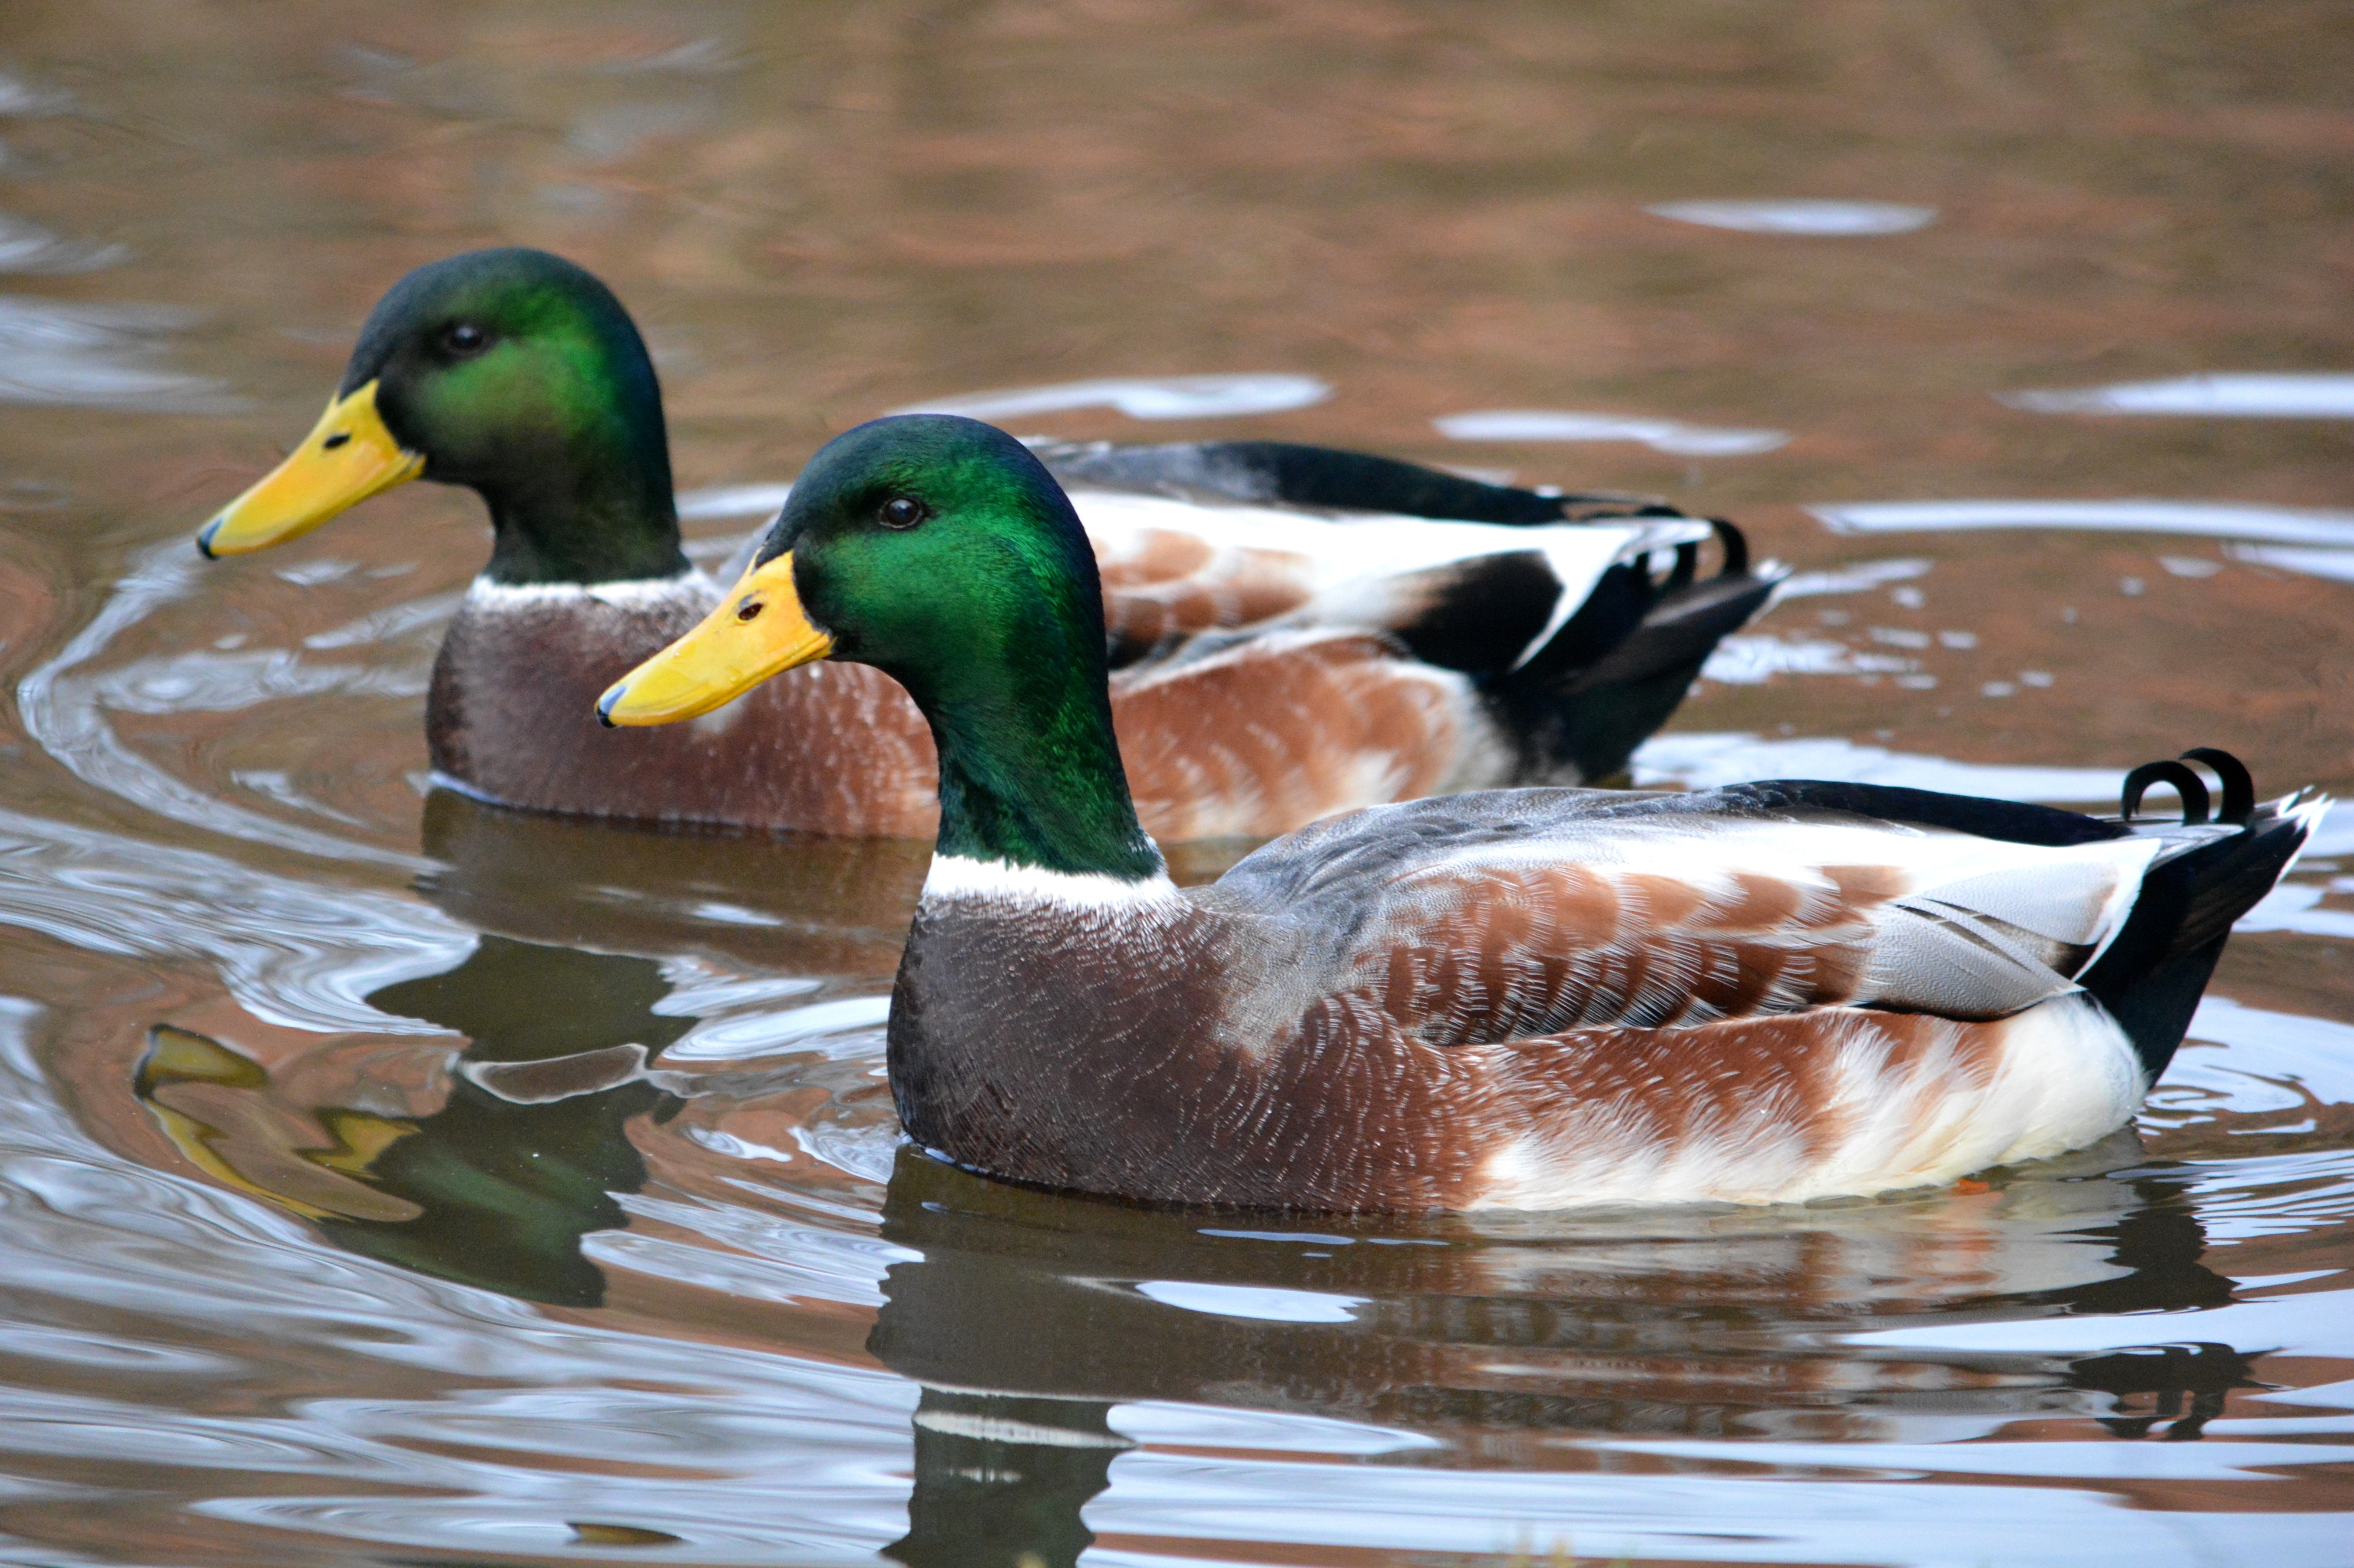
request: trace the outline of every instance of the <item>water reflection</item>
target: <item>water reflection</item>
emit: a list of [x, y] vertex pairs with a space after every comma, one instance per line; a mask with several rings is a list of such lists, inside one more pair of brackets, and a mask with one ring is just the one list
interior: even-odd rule
[[[1837, 1329], [1858, 1322], [2179, 1311], [2229, 1301], [2232, 1286], [2199, 1262], [2205, 1245], [2181, 1182], [2158, 1175], [2084, 1181], [2009, 1194], [2023, 1213], [1974, 1222], [1932, 1212], [1824, 1215], [1791, 1231], [1721, 1218], [1646, 1219], [1511, 1238], [1437, 1226], [1426, 1233], [1242, 1231], [1029, 1194], [983, 1182], [907, 1150], [893, 1176], [884, 1234], [923, 1256], [891, 1267], [870, 1348], [890, 1367], [922, 1382], [911, 1533], [889, 1551], [907, 1564], [1015, 1563], [1017, 1531], [1047, 1563], [1065, 1563], [1089, 1540], [1079, 1513], [1112, 1479], [1119, 1449], [1135, 1436], [1207, 1453], [1256, 1446], [1168, 1407], [1206, 1404], [1347, 1422], [1340, 1449], [1430, 1455], [1448, 1466], [1530, 1460], [1572, 1439], [1915, 1442], [1988, 1436], [2015, 1420], [2090, 1415], [2115, 1436], [2194, 1440], [2232, 1389], [2255, 1387], [2248, 1356], [2224, 1344], [2171, 1344], [2095, 1356], [1859, 1353], [1840, 1344]], [[1272, 1299], [1292, 1294], [1356, 1303], [1344, 1314], [1307, 1314]], [[1344, 1538], [1369, 1547], [1384, 1540], [1379, 1508]], [[1199, 1291], [1193, 1309], [1173, 1306], [1172, 1272]], [[1944, 1290], [1886, 1285], [1944, 1276]], [[2024, 1218], [2042, 1244], [2019, 1246], [2016, 1228]], [[1739, 1462], [1740, 1441], [1712, 1450]]]
[[590, 1081], [520, 1103], [482, 1087], [466, 1065], [588, 1059], [626, 1043], [655, 1054], [695, 1022], [652, 1010], [672, 989], [652, 962], [486, 937], [457, 969], [378, 989], [370, 1004], [469, 1037], [457, 1062], [406, 1057], [407, 1072], [388, 1075], [381, 1051], [276, 1075], [219, 1042], [186, 1030], [158, 1025], [134, 1079], [136, 1092], [179, 1149], [208, 1174], [315, 1222], [330, 1243], [417, 1272], [534, 1301], [588, 1307], [605, 1299], [604, 1274], [581, 1254], [583, 1234], [629, 1224], [611, 1194], [636, 1192], [646, 1181], [645, 1163], [622, 1129], [632, 1118], [674, 1114], [680, 1102], [635, 1076], [608, 1088]]
[[427, 897], [466, 924], [523, 939], [641, 953], [675, 952], [685, 936], [696, 949], [770, 971], [887, 980], [894, 969], [929, 857], [928, 843], [790, 833], [666, 831], [491, 806], [443, 789], [423, 803], [423, 847], [435, 864], [417, 883]]
[[907, 1568], [1069, 1568], [1097, 1539], [1082, 1521], [1082, 1509], [1108, 1486], [1111, 1461], [1132, 1443], [1111, 1429], [1109, 1402], [1016, 1395], [927, 1386], [914, 1417], [914, 1473], [907, 1533], [883, 1552]]
[[[2101, 1152], [1976, 1193], [1763, 1214], [1713, 1212], [1408, 1223], [1156, 1211], [993, 1183], [902, 1148], [880, 1213], [880, 1301], [865, 1347], [884, 1366], [918, 1384], [907, 1531], [884, 1551], [908, 1568], [1067, 1568], [1095, 1540], [1082, 1511], [1114, 1483], [1118, 1457], [1149, 1441], [1160, 1451], [1248, 1452], [1249, 1412], [1307, 1421], [1281, 1441], [1316, 1452], [1425, 1456], [1451, 1467], [1567, 1453], [1564, 1443], [1701, 1445], [1713, 1454], [1862, 1440], [1921, 1445], [1993, 1436], [2019, 1421], [2075, 1418], [2118, 1439], [2196, 1440], [2232, 1390], [2262, 1387], [2248, 1351], [2197, 1336], [2197, 1318], [2152, 1323], [2154, 1344], [2086, 1353], [1954, 1350], [1890, 1341], [2048, 1319], [2136, 1321], [2233, 1303], [2234, 1285], [2200, 1261], [2208, 1246], [2185, 1179], [2137, 1161], [2130, 1133]], [[592, 1065], [625, 1044], [659, 1051], [693, 1022], [660, 1007], [671, 989], [652, 962], [489, 938], [463, 965], [374, 992], [377, 1005], [470, 1036], [458, 1070], [404, 1080], [375, 1054], [358, 1075], [285, 1064], [271, 1071], [201, 1035], [159, 1028], [137, 1091], [181, 1149], [220, 1179], [312, 1221], [333, 1245], [424, 1275], [560, 1307], [606, 1301], [610, 1267], [645, 1267], [665, 1254], [583, 1250], [584, 1237], [631, 1228], [652, 1194], [642, 1142], [685, 1102], [638, 1074], [603, 1084]]]
[[[1505, 1225], [1317, 1224], [1152, 1213], [1033, 1193], [973, 1177], [907, 1150], [893, 1173], [883, 1234], [923, 1256], [891, 1267], [871, 1348], [889, 1365], [929, 1384], [1066, 1397], [1202, 1402], [1311, 1414], [1389, 1427], [1632, 1435], [1895, 1436], [1918, 1415], [1935, 1425], [2069, 1407], [2064, 1361], [2023, 1356], [1997, 1366], [1861, 1356], [1837, 1340], [1840, 1329], [1957, 1314], [1971, 1319], [2183, 1309], [2230, 1300], [2232, 1284], [2199, 1263], [2205, 1244], [2181, 1183], [2156, 1174], [2025, 1182], [1981, 1207], [1930, 1200], [1826, 1211], [1793, 1226], [1790, 1214], [1691, 1213]], [[1286, 1296], [1353, 1303], [1341, 1312], [1302, 1312]]]

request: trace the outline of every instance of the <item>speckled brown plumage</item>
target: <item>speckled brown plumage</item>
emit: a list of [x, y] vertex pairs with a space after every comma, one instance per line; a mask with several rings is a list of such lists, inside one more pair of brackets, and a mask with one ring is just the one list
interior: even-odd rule
[[[1667, 1200], [1770, 1201], [1912, 1185], [2081, 1145], [2115, 1127], [2147, 1088], [2137, 1037], [2105, 1010], [2121, 982], [2167, 985], [2170, 964], [2203, 982], [2211, 948], [2179, 957], [2153, 946], [2140, 973], [2089, 992], [2071, 981], [2094, 947], [2135, 918], [2173, 919], [2174, 885], [2141, 916], [2129, 916], [2162, 842], [2043, 809], [1962, 800], [1950, 812], [2013, 837], [1785, 805], [1813, 789], [1846, 801], [1857, 786], [1766, 785], [1679, 798], [1529, 789], [1423, 801], [1333, 819], [1261, 851], [1209, 888], [1123, 893], [1017, 868], [926, 894], [893, 996], [890, 1069], [899, 1112], [916, 1139], [968, 1166], [1018, 1180], [1161, 1201], [1340, 1209], [1427, 1210]], [[2267, 881], [2305, 828], [2281, 816], [2237, 837], [2188, 827], [2166, 852], [2218, 885]], [[1950, 955], [1987, 956], [1978, 900], [2054, 937], [2041, 949], [2008, 954], [2000, 1010], [1954, 991]], [[1915, 814], [1944, 797], [1863, 789]], [[2091, 835], [2073, 844], [2051, 825], [2063, 817]]]
[[1265, 837], [1359, 805], [1405, 800], [1499, 779], [1512, 763], [1467, 680], [1413, 663], [1380, 637], [1335, 633], [1252, 639], [1214, 656], [1115, 672], [1110, 683], [1114, 724], [1137, 811], [1148, 832], [1165, 842], [1224, 836]]
[[[611, 730], [596, 724], [592, 704], [608, 684], [695, 623], [712, 598], [705, 584], [667, 596], [478, 590], [454, 617], [436, 666], [427, 710], [432, 766], [459, 787], [498, 802], [573, 813], [790, 828], [846, 835], [928, 837], [937, 829], [937, 760], [926, 722], [895, 681], [867, 666], [828, 662], [788, 673], [699, 721], [660, 728]], [[1497, 780], [1512, 761], [1465, 679], [1416, 664], [1378, 636], [1304, 633], [1246, 641], [1212, 656], [1135, 666], [1114, 674], [1111, 706], [1144, 827], [1164, 842], [1222, 836], [1270, 837], [1338, 810]]]
[[[1190, 906], [1151, 929], [1150, 969], [1110, 930], [1083, 922], [1011, 938], [1000, 923], [969, 910], [927, 909], [917, 919], [894, 1001], [892, 1071], [903, 1118], [916, 1139], [980, 1170], [1045, 1184], [1184, 1202], [1394, 1211], [1466, 1209], [1511, 1201], [1514, 1151], [1526, 1143], [1560, 1150], [1554, 1163], [1643, 1158], [1659, 1161], [1763, 1160], [1769, 1150], [1799, 1171], [1829, 1161], [1847, 1141], [1881, 1136], [1852, 1090], [1868, 1079], [1873, 1104], [1902, 1106], [1895, 1142], [1918, 1137], [1958, 1095], [1986, 1087], [2009, 1026], [1833, 1007], [1666, 1027], [1617, 1023], [1527, 1032], [1511, 1010], [1458, 1009], [1487, 1024], [1435, 1041], [1418, 1003], [1478, 994], [1475, 981], [1454, 992], [1381, 997], [1356, 989], [1312, 997], [1257, 1049], [1238, 1048], [1218, 1027], [1232, 1019], [1230, 983], [1289, 946], [1278, 936]], [[1019, 1020], [948, 1053], [923, 1049], [928, 1003], [944, 983], [956, 986], [958, 1013]], [[1754, 1183], [1767, 1197], [1790, 1176], [1777, 1169]]]
[[1306, 556], [1280, 550], [1214, 547], [1198, 536], [1171, 529], [1147, 529], [1116, 547], [1100, 539], [1095, 543], [1105, 602], [1108, 635], [1117, 657], [1135, 655], [1204, 631], [1267, 622], [1299, 609], [1311, 598], [1311, 563]]
[[616, 731], [598, 726], [593, 703], [607, 685], [700, 620], [712, 600], [707, 584], [673, 595], [598, 599], [583, 592], [472, 594], [453, 619], [437, 662], [428, 702], [428, 739], [434, 769], [466, 790], [504, 804], [602, 816], [808, 828], [812, 831], [888, 836], [928, 834], [936, 819], [936, 764], [927, 725], [894, 681], [866, 666], [830, 665], [788, 673], [704, 719], [660, 729]]

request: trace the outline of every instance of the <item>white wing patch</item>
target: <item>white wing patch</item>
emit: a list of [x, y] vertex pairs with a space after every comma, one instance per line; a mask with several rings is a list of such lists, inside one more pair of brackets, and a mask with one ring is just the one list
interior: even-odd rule
[[1070, 498], [1106, 567], [1146, 558], [1159, 534], [1192, 536], [1214, 552], [1248, 551], [1293, 556], [1310, 602], [1295, 615], [1303, 623], [1387, 625], [1392, 616], [1391, 580], [1490, 556], [1533, 552], [1543, 556], [1564, 589], [1557, 620], [1582, 604], [1608, 567], [1659, 549], [1707, 540], [1714, 530], [1702, 519], [1664, 519], [1524, 526], [1445, 521], [1382, 514], [1320, 514], [1275, 507], [1215, 504], [1122, 492], [1076, 490]]
[[1996, 864], [1963, 876], [1927, 877], [1884, 910], [1863, 986], [1862, 999], [1959, 1018], [1998, 1018], [2068, 990], [2125, 926], [2160, 840], [2137, 837], [2059, 848], [1995, 844], [1991, 847], [2031, 854], [1988, 855]]

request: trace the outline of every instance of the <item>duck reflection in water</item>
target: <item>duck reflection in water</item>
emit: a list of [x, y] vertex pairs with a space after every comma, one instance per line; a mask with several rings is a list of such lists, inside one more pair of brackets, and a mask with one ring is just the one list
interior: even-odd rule
[[547, 1304], [589, 1308], [603, 1303], [605, 1277], [581, 1252], [581, 1236], [629, 1224], [614, 1195], [642, 1189], [647, 1167], [622, 1128], [636, 1117], [666, 1121], [684, 1103], [642, 1075], [643, 1058], [684, 1034], [695, 1020], [652, 1011], [671, 988], [653, 961], [484, 937], [467, 960], [449, 972], [385, 987], [368, 997], [372, 1006], [465, 1034], [471, 1042], [451, 1070], [430, 1083], [396, 1086], [336, 1075], [302, 1075], [304, 1103], [292, 1103], [260, 1064], [202, 1034], [159, 1024], [136, 1073], [134, 1090], [177, 1147], [208, 1174], [315, 1222], [334, 1244], [418, 1272]]
[[924, 842], [692, 828], [654, 831], [643, 826], [488, 806], [443, 789], [425, 800], [422, 847], [438, 863], [419, 879], [419, 891], [465, 925], [528, 941], [624, 953], [674, 953], [684, 933], [697, 948], [766, 971], [888, 980], [895, 969], [931, 853]]
[[[1065, 1568], [1093, 1541], [1081, 1517], [1131, 1441], [1116, 1427], [1114, 1406], [1150, 1402], [1321, 1416], [1405, 1433], [1439, 1462], [1560, 1467], [1574, 1436], [1951, 1440], [2027, 1420], [2091, 1416], [2120, 1438], [2195, 1439], [2232, 1388], [2254, 1386], [2247, 1356], [2223, 1344], [2176, 1344], [2084, 1357], [1930, 1351], [1851, 1343], [1855, 1331], [1931, 1323], [2210, 1308], [2232, 1299], [2232, 1283], [2199, 1262], [2206, 1243], [2179, 1180], [2145, 1168], [2023, 1180], [1977, 1196], [1939, 1194], [1825, 1209], [1400, 1222], [1164, 1210], [1034, 1191], [970, 1175], [903, 1147], [888, 1186], [881, 1234], [918, 1257], [889, 1266], [867, 1349], [883, 1365], [919, 1383], [908, 1531], [886, 1552], [908, 1568]], [[631, 1223], [617, 1198], [648, 1182], [631, 1124], [667, 1122], [694, 1097], [757, 1097], [760, 1075], [669, 1073], [646, 1062], [694, 1021], [653, 1010], [670, 990], [654, 961], [489, 937], [452, 971], [379, 990], [375, 1005], [465, 1033], [471, 1042], [442, 1089], [387, 1109], [382, 1084], [269, 1071], [217, 1041], [162, 1026], [138, 1072], [137, 1092], [180, 1148], [215, 1177], [312, 1219], [334, 1245], [424, 1274], [567, 1308], [599, 1306], [607, 1281], [581, 1238]]]

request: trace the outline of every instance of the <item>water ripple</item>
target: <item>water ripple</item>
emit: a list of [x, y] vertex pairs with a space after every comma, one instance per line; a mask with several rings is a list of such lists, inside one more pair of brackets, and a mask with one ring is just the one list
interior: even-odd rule
[[[101, 609], [57, 654], [24, 676], [17, 688], [17, 705], [27, 734], [82, 781], [175, 821], [226, 835], [321, 857], [421, 870], [431, 864], [422, 858], [351, 841], [231, 805], [169, 774], [123, 744], [108, 720], [109, 696], [140, 700], [135, 675], [127, 688], [120, 673], [83, 678], [71, 673], [101, 655], [122, 632], [191, 591], [202, 564], [186, 542], [174, 542], [143, 552]], [[289, 654], [246, 655], [225, 669], [265, 675], [287, 691], [350, 690], [400, 695], [410, 689], [405, 677], [360, 670], [324, 673], [302, 671]], [[195, 655], [167, 662], [190, 695], [205, 692], [217, 706], [239, 707], [277, 694], [224, 675]]]
[[1313, 376], [1287, 374], [1228, 374], [1144, 378], [1106, 378], [1032, 387], [1002, 389], [932, 399], [890, 410], [895, 414], [938, 413], [996, 419], [1098, 407], [1108, 407], [1130, 418], [1147, 420], [1232, 417], [1272, 413], [1312, 406], [1331, 397], [1332, 387]]
[[0, 271], [47, 273], [70, 273], [95, 270], [116, 265], [127, 259], [128, 251], [122, 246], [66, 240], [34, 223], [0, 212]]
[[278, 877], [203, 852], [163, 847], [0, 810], [0, 922], [93, 951], [153, 959], [196, 960], [216, 967], [231, 994], [254, 1016], [297, 1029], [415, 1032], [425, 1026], [385, 1015], [362, 999], [392, 980], [449, 969], [472, 949], [475, 936], [415, 899]]
[[[1875, 1563], [1982, 1562], [2059, 1567], [2084, 1563], [2084, 1542], [2097, 1539], [2104, 1559], [2176, 1568], [2204, 1568], [2216, 1562], [2308, 1561], [2317, 1543], [2354, 1524], [2353, 1514], [2203, 1514], [2126, 1509], [2094, 1489], [2006, 1489], [1925, 1481], [1918, 1471], [1854, 1466], [1847, 1481], [1555, 1470], [1532, 1486], [1525, 1473], [1379, 1465], [1340, 1467], [1162, 1454], [1145, 1448], [1113, 1460], [1111, 1490], [1088, 1510], [1091, 1527], [1142, 1547], [1101, 1558], [1127, 1568], [1219, 1555], [1211, 1543], [1277, 1541], [1376, 1552], [1446, 1552], [1724, 1560]], [[1925, 1539], [1967, 1542], [1961, 1559], [1924, 1554]]]
[[1973, 500], [1840, 503], [1809, 506], [1808, 510], [1833, 532], [1852, 535], [2025, 528], [2169, 534], [2313, 546], [2354, 546], [2354, 511], [2279, 506], [2248, 503], [2149, 500]]
[[1999, 400], [2011, 407], [2036, 412], [2243, 418], [2354, 418], [2354, 375], [2337, 373], [2211, 373], [2164, 380], [2120, 383], [2084, 388], [2027, 390], [1998, 395]]
[[1502, 442], [1582, 442], [1634, 441], [1668, 454], [1691, 457], [1755, 455], [1786, 446], [1791, 438], [1783, 431], [1711, 427], [1662, 419], [1606, 414], [1534, 409], [1474, 411], [1433, 419], [1437, 431], [1456, 440]]
[[164, 307], [71, 304], [12, 296], [0, 298], [0, 402], [61, 405], [156, 412], [220, 412], [241, 407], [215, 380], [164, 369], [158, 365], [165, 336], [192, 323], [188, 313]]
[[1901, 234], [1923, 228], [1936, 221], [1937, 207], [1869, 202], [1821, 200], [1702, 200], [1659, 204], [1645, 207], [1649, 214], [1677, 221], [1738, 231], [1783, 235], [1849, 237]]
[[1966, 763], [1931, 756], [1901, 753], [1838, 737], [1768, 738], [1747, 733], [1677, 732], [1653, 737], [1637, 751], [1632, 767], [1637, 786], [1646, 788], [1670, 784], [1702, 789], [1764, 779], [1802, 778], [1885, 785], [2039, 802], [2105, 802], [2116, 799], [2126, 770]]

